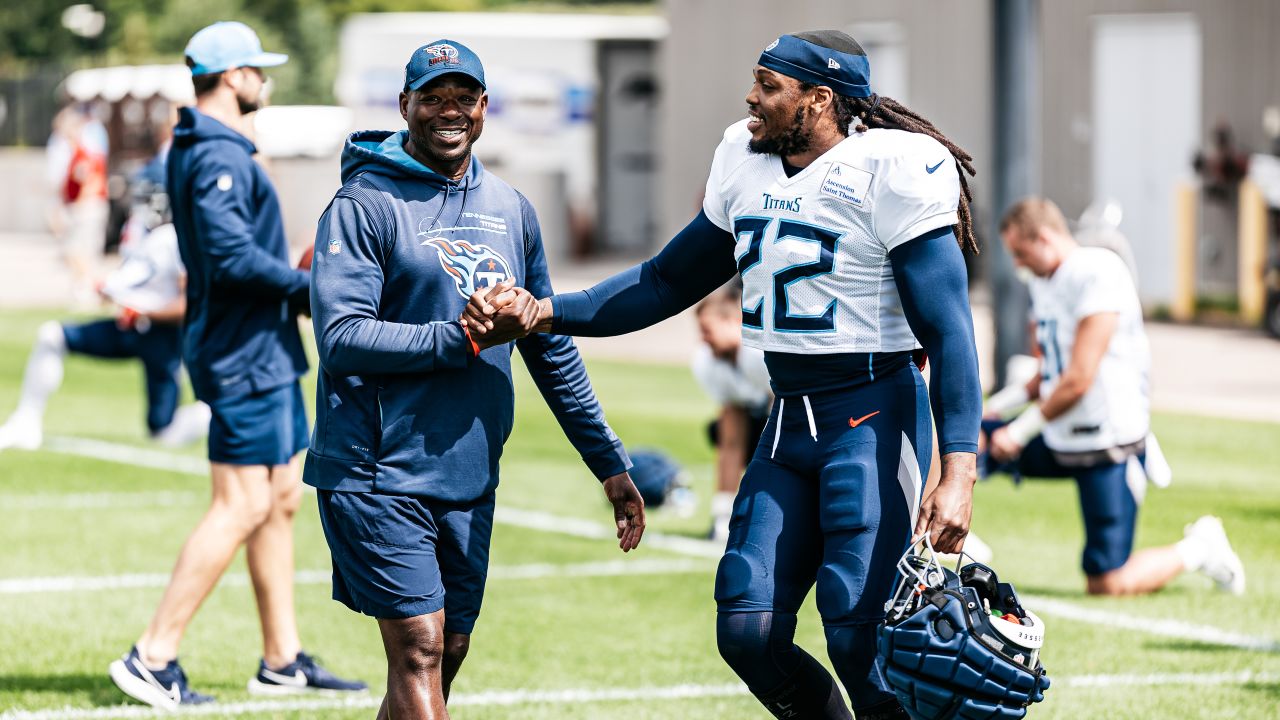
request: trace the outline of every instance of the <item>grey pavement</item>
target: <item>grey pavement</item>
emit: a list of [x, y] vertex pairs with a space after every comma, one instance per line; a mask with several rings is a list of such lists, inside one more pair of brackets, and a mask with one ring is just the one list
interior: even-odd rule
[[[1247, 419], [1280, 423], [1280, 343], [1257, 330], [1151, 323], [1147, 327], [1153, 358], [1152, 378], [1153, 406], [1159, 410], [1208, 416]], [[51, 238], [37, 234], [0, 234], [0, 308], [59, 308], [67, 305], [69, 283]], [[618, 338], [578, 338], [579, 346], [586, 357], [677, 364], [686, 364], [697, 341], [697, 331], [691, 310], [650, 328]], [[560, 292], [582, 289], [628, 266], [629, 262], [560, 263], [553, 271], [555, 288]], [[975, 306], [975, 328], [981, 357], [988, 357], [992, 339], [990, 307], [978, 302]], [[983, 368], [984, 382], [989, 384], [989, 368]]]

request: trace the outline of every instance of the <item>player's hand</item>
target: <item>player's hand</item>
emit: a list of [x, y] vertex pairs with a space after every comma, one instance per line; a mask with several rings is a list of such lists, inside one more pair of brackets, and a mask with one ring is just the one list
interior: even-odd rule
[[619, 546], [625, 553], [639, 546], [645, 527], [644, 502], [627, 471], [607, 478], [603, 482], [603, 488], [607, 498], [613, 506]]
[[[492, 297], [479, 299], [484, 303], [497, 310], [488, 318], [489, 326], [484, 332], [479, 332], [474, 322], [467, 327], [471, 328], [473, 340], [482, 349], [509, 342], [527, 336], [537, 321], [539, 313], [538, 303], [532, 294], [523, 288], [509, 286], [505, 289], [495, 285]], [[468, 322], [468, 317], [464, 311], [463, 322]]]
[[149, 329], [150, 323], [149, 318], [144, 314], [133, 308], [125, 306], [121, 306], [118, 311], [115, 319], [115, 323], [118, 329], [122, 331], [138, 330], [140, 332], [145, 332]]
[[1000, 427], [991, 434], [989, 442], [989, 454], [996, 460], [1002, 463], [1009, 462], [1017, 459], [1024, 448], [1013, 437], [1006, 427]]
[[936, 487], [923, 501], [914, 534], [917, 541], [927, 533], [935, 551], [944, 554], [960, 552], [968, 533], [972, 511], [972, 491], [976, 478], [976, 457], [975, 453], [953, 452], [942, 456], [942, 475]]
[[488, 288], [481, 288], [472, 294], [462, 314], [461, 320], [468, 328], [473, 336], [481, 336], [494, 328], [493, 316], [502, 308], [514, 301], [516, 296], [514, 279], [506, 279]]

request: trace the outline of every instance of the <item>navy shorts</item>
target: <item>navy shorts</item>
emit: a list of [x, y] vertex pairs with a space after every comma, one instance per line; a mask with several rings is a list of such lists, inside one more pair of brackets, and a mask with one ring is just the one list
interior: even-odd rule
[[[979, 458], [979, 470], [984, 476], [993, 472], [1008, 472], [1016, 477], [1073, 478], [1077, 482], [1080, 505], [1085, 527], [1086, 542], [1082, 557], [1082, 568], [1087, 575], [1098, 576], [1122, 567], [1131, 555], [1137, 524], [1138, 504], [1127, 482], [1127, 462], [1106, 462], [1086, 467], [1071, 467], [1063, 465], [1045, 443], [1042, 436], [1037, 436], [1026, 445], [1016, 462], [997, 464], [986, 454]], [[982, 424], [983, 434], [988, 436], [1005, 422], [984, 420]], [[1139, 462], [1145, 462], [1145, 454], [1138, 454]]]
[[333, 571], [333, 598], [353, 610], [380, 619], [401, 619], [445, 610], [445, 631], [470, 635], [479, 615], [487, 573], [494, 512], [494, 493], [471, 502], [458, 504], [404, 495], [318, 490], [318, 504], [324, 532], [331, 552]]
[[914, 364], [876, 381], [853, 389], [808, 396], [808, 408], [802, 396], [775, 399], [774, 408], [736, 496], [725, 554], [718, 569], [714, 593], [721, 612], [797, 612], [810, 589], [817, 585], [817, 607], [826, 626], [880, 622], [896, 574], [896, 563], [908, 544], [931, 456], [932, 426], [925, 386]]
[[277, 388], [247, 395], [215, 400], [209, 403], [212, 413], [209, 432], [208, 456], [210, 461], [235, 465], [284, 465], [309, 444], [308, 426], [300, 384], [296, 381]]
[[147, 394], [147, 424], [151, 433], [156, 433], [171, 423], [179, 403], [181, 360], [181, 335], [179, 326], [155, 323], [145, 332], [120, 329], [112, 318], [88, 323], [62, 326], [68, 352], [100, 358], [117, 359], [139, 359], [143, 363]]

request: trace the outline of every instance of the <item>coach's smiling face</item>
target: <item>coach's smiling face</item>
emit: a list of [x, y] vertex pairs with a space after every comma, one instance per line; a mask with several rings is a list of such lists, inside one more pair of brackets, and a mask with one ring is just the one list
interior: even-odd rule
[[407, 124], [409, 139], [405, 149], [410, 155], [433, 170], [454, 180], [461, 179], [465, 174], [470, 158], [472, 146], [482, 133], [487, 105], [487, 94], [473, 79], [465, 75], [455, 73], [442, 76], [418, 90], [402, 92], [400, 96], [401, 113]]

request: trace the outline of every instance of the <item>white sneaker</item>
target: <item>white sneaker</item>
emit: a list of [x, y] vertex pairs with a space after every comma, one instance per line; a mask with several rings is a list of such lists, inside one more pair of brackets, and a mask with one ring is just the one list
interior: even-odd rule
[[1244, 592], [1246, 583], [1245, 571], [1239, 558], [1232, 548], [1220, 519], [1214, 516], [1205, 515], [1184, 529], [1184, 536], [1198, 538], [1208, 549], [1207, 557], [1199, 571], [1213, 580], [1220, 590], [1241, 596]]
[[13, 417], [0, 428], [0, 450], [15, 448], [25, 450], [36, 450], [42, 445], [42, 429], [40, 423], [27, 421], [17, 417]]
[[211, 417], [211, 411], [208, 405], [200, 401], [178, 407], [171, 423], [156, 433], [153, 438], [160, 444], [167, 447], [176, 447], [186, 445], [201, 439], [207, 436]]

